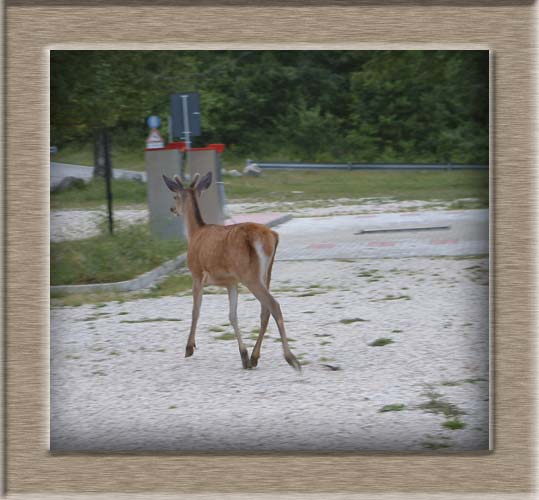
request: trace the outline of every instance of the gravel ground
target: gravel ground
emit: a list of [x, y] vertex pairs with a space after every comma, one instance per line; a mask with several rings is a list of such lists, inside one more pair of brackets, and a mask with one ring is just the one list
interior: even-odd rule
[[[295, 217], [315, 217], [335, 215], [347, 215], [376, 214], [415, 210], [446, 210], [450, 203], [438, 201], [397, 201], [390, 199], [374, 199], [370, 198], [354, 199], [341, 198], [334, 200], [324, 200], [320, 202], [308, 201], [228, 203], [227, 208], [227, 214], [233, 219], [234, 215], [259, 212], [286, 212], [293, 213]], [[105, 220], [106, 214], [104, 207], [97, 210], [51, 210], [50, 227], [50, 238], [52, 242], [85, 238], [99, 234], [99, 225]], [[114, 219], [119, 225], [132, 224], [148, 220], [148, 208], [133, 207], [114, 210]], [[474, 201], [474, 199], [461, 199], [451, 203]]]
[[[305, 365], [300, 375], [285, 363], [275, 324], [271, 324], [257, 369], [243, 371], [235, 339], [229, 340], [227, 294], [205, 294], [194, 355], [186, 359], [183, 355], [190, 322], [191, 298], [189, 293], [166, 297], [51, 309], [51, 449], [58, 450], [434, 450], [451, 451], [488, 449], [488, 263], [487, 259], [415, 258], [275, 262], [272, 289], [281, 304], [293, 350]], [[253, 330], [258, 327], [259, 305], [250, 294], [240, 294], [239, 322], [249, 347], [254, 345]], [[369, 345], [383, 337], [394, 342], [383, 346]]]

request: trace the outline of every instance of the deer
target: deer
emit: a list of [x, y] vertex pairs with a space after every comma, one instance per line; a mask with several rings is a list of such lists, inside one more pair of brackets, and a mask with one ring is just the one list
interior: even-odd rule
[[[192, 276], [192, 294], [193, 300], [191, 324], [184, 357], [192, 356], [196, 347], [195, 340], [196, 329], [202, 303], [203, 289], [206, 285], [214, 285], [226, 288], [228, 292], [229, 310], [229, 319], [236, 335], [243, 368], [248, 369], [256, 367], [260, 356], [261, 347], [271, 314], [278, 327], [285, 359], [290, 366], [301, 373], [301, 366], [289, 347], [281, 308], [279, 303], [270, 292], [271, 273], [279, 240], [278, 233], [261, 224], [249, 222], [228, 225], [206, 224], [201, 215], [198, 200], [202, 193], [210, 187], [213, 173], [209, 172], [201, 178], [197, 172], [187, 188], [178, 175], [172, 179], [163, 174], [164, 183], [173, 194], [174, 205], [169, 209], [174, 216], [184, 216], [187, 242], [187, 261], [189, 270]], [[250, 357], [243, 341], [237, 319], [238, 283], [244, 284], [260, 303], [260, 330]]]

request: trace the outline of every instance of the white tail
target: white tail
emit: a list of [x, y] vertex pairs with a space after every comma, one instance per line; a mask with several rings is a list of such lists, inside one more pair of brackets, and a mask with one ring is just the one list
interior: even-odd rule
[[[163, 176], [165, 183], [174, 194], [175, 205], [170, 210], [175, 214], [184, 216], [186, 222], [188, 242], [188, 264], [193, 280], [193, 307], [191, 328], [187, 343], [185, 357], [191, 356], [194, 352], [196, 327], [201, 307], [203, 287], [207, 284], [222, 286], [227, 288], [229, 301], [229, 319], [237, 337], [243, 368], [257, 367], [262, 342], [271, 314], [276, 322], [281, 337], [285, 360], [294, 368], [301, 372], [301, 365], [289, 349], [283, 318], [279, 304], [269, 291], [272, 268], [279, 239], [278, 234], [263, 225], [254, 223], [242, 223], [229, 226], [223, 226], [204, 223], [198, 205], [197, 196], [211, 185], [212, 176], [209, 172], [200, 181], [197, 173], [188, 188], [184, 187], [178, 176], [173, 179]], [[260, 331], [250, 358], [243, 342], [237, 320], [238, 283], [243, 283], [261, 303]]]

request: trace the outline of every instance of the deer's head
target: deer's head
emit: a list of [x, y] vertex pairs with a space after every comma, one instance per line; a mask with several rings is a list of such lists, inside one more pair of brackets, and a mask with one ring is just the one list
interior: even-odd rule
[[189, 198], [199, 196], [201, 192], [207, 189], [211, 185], [212, 177], [212, 173], [209, 172], [200, 179], [200, 174], [196, 172], [189, 187], [185, 188], [179, 176], [175, 175], [173, 180], [163, 174], [163, 179], [169, 190], [173, 192], [173, 196], [175, 203], [175, 205], [169, 209], [174, 215], [179, 216], [185, 214], [185, 204], [188, 202]]

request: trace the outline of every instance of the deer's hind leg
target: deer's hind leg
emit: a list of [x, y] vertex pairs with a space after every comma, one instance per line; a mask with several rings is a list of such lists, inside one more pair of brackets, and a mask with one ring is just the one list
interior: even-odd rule
[[228, 292], [229, 304], [229, 319], [237, 338], [239, 350], [240, 352], [243, 368], [247, 369], [251, 367], [251, 363], [249, 359], [248, 352], [243, 342], [239, 328], [237, 318], [238, 289], [236, 285], [231, 285], [227, 287]]
[[[259, 334], [251, 355], [251, 363], [252, 367], [256, 367], [259, 359], [262, 342], [268, 326], [270, 315], [270, 311], [261, 301], [260, 326]], [[265, 285], [268, 291], [269, 291], [271, 279], [271, 275], [274, 258], [274, 254], [269, 264], [266, 275], [265, 280]]]
[[190, 332], [187, 343], [185, 353], [185, 357], [190, 357], [193, 353], [196, 346], [195, 343], [195, 337], [197, 322], [199, 317], [202, 300], [203, 284], [201, 279], [198, 279], [193, 276], [192, 294], [193, 298], [192, 318]]
[[296, 370], [301, 371], [301, 366], [298, 360], [290, 350], [284, 324], [284, 321], [279, 303], [277, 301], [266, 288], [264, 284], [259, 281], [252, 281], [245, 284], [260, 302], [262, 306], [269, 310], [270, 313], [273, 317], [278, 327], [281, 338], [284, 355], [287, 362]]

